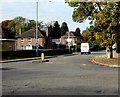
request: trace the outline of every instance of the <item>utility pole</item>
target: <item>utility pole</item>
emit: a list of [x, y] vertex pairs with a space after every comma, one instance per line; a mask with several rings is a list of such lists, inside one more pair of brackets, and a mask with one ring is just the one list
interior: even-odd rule
[[36, 2], [36, 29], [35, 40], [36, 52], [36, 58], [38, 55], [38, 2]]
[[71, 41], [70, 36], [70, 32], [68, 30], [68, 40], [67, 38], [68, 44], [69, 52], [70, 54], [70, 43]]

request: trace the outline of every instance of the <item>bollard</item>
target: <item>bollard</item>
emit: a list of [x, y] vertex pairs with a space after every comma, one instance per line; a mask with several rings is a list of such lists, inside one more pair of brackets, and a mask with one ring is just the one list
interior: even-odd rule
[[44, 60], [44, 53], [41, 53], [41, 60]]

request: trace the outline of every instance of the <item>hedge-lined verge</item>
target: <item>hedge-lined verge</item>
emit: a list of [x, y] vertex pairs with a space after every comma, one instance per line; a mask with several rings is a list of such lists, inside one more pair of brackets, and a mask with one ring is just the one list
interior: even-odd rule
[[[19, 50], [15, 51], [0, 51], [1, 54], [2, 52], [2, 59], [12, 59], [19, 58], [23, 58], [36, 57], [36, 50]], [[68, 49], [64, 49], [60, 50], [61, 49], [57, 50], [58, 49], [54, 50], [38, 50], [38, 56], [41, 56], [41, 53], [44, 53], [46, 57], [47, 56], [60, 55], [65, 54], [69, 54], [69, 50]], [[72, 53], [71, 51], [70, 53]]]

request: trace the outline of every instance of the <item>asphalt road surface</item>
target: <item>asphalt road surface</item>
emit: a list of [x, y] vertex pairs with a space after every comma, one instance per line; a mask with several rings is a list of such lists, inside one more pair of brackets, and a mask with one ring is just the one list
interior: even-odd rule
[[118, 93], [118, 70], [117, 68], [113, 68], [96, 65], [89, 62], [89, 59], [94, 56], [99, 55], [106, 54], [104, 53], [106, 52], [103, 51], [99, 52], [93, 52], [89, 55], [74, 54], [72, 55], [63, 55], [48, 59], [51, 61], [44, 63], [31, 63], [36, 60], [29, 61], [13, 62], [7, 63], [3, 63], [2, 66], [3, 66], [2, 75], [3, 95], [117, 95]]

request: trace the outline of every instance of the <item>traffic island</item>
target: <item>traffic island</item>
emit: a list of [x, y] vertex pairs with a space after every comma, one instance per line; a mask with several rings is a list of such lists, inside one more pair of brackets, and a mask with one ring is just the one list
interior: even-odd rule
[[37, 61], [39, 60], [35, 61], [31, 62], [33, 63], [40, 63], [49, 62], [49, 60], [45, 60], [45, 58], [44, 53], [41, 53], [41, 60]]
[[111, 67], [116, 68], [120, 68], [120, 66], [118, 64], [118, 59], [119, 58], [115, 57], [111, 59], [109, 59], [104, 55], [100, 56], [98, 56], [92, 57], [89, 61], [95, 64], [103, 66]]
[[42, 63], [49, 62], [49, 60], [39, 60], [35, 61], [32, 61], [32, 63]]

